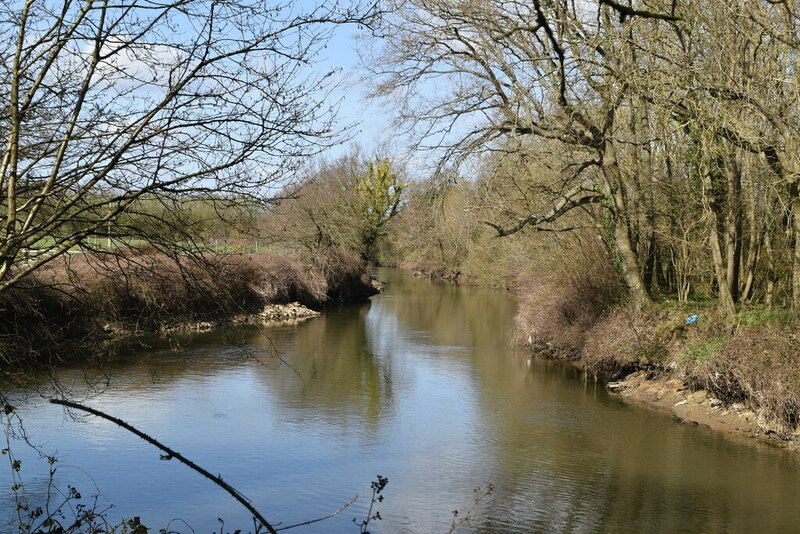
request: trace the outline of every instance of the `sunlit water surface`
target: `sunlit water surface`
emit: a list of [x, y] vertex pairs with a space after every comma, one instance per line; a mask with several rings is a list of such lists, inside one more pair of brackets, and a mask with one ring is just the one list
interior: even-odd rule
[[[733, 439], [679, 423], [662, 414], [624, 404], [568, 367], [535, 359], [510, 348], [515, 304], [509, 294], [416, 280], [401, 271], [380, 270], [377, 277], [388, 282], [386, 291], [367, 304], [326, 311], [323, 316], [294, 326], [230, 329], [176, 338], [118, 355], [98, 369], [61, 368], [58, 382], [88, 404], [128, 421], [223, 478], [252, 500], [270, 521], [287, 525], [329, 514], [358, 494], [360, 500], [338, 516], [294, 532], [358, 533], [352, 518], [364, 519], [372, 482], [379, 473], [390, 480], [378, 507], [383, 520], [369, 525], [373, 533], [447, 533], [455, 510], [469, 510], [477, 489], [492, 484], [495, 492], [481, 502], [460, 532], [501, 533], [562, 532], [788, 532], [800, 530], [800, 464], [792, 453]], [[59, 459], [54, 481], [57, 491], [75, 485], [87, 503], [93, 494], [112, 520], [138, 515], [147, 526], [202, 533], [223, 530], [253, 529], [247, 513], [221, 489], [173, 460], [165, 462], [151, 445], [110, 423], [91, 417], [75, 419], [44, 401], [51, 379], [41, 378], [24, 390], [0, 385], [16, 406], [32, 442]], [[48, 464], [26, 445], [12, 438], [12, 451], [22, 462], [21, 474], [31, 506], [42, 505], [48, 490]], [[10, 467], [0, 468], [0, 532], [15, 514]]]

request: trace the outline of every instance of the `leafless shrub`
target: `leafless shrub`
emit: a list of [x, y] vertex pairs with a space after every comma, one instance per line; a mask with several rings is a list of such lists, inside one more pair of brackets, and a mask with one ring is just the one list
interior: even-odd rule
[[32, 276], [21, 284], [5, 293], [0, 301], [0, 363], [0, 369], [7, 371], [15, 367], [21, 361], [29, 359], [35, 354], [42, 355], [43, 349], [66, 339], [82, 339], [89, 329], [84, 317], [80, 315], [81, 307], [65, 293], [56, 288], [42, 285]]
[[296, 301], [312, 308], [366, 298], [372, 291], [362, 265], [358, 260], [344, 254], [313, 258], [299, 258], [270, 254], [209, 255], [201, 257], [143, 253], [102, 258], [76, 257], [50, 267], [0, 297], [0, 356], [8, 362], [25, 359], [59, 343], [99, 338], [111, 327], [125, 331], [153, 331], [194, 322], [223, 322], [237, 315], [260, 312], [267, 304], [284, 304]]
[[582, 249], [560, 254], [559, 259], [522, 278], [519, 283], [519, 305], [516, 321], [518, 339], [534, 347], [548, 349], [564, 357], [575, 357], [582, 349], [587, 339], [587, 334], [594, 324], [615, 305], [623, 300], [625, 292], [608, 254], [597, 244], [592, 242]]
[[634, 309], [621, 308], [599, 319], [587, 333], [587, 339], [583, 349], [582, 365], [596, 376], [608, 379], [613, 379], [639, 368], [660, 356], [663, 349], [658, 342], [652, 328], [649, 328], [643, 316]]
[[729, 339], [712, 358], [700, 363], [692, 369], [693, 378], [703, 387], [725, 402], [749, 400], [759, 411], [765, 426], [783, 435], [793, 433], [800, 425], [800, 349], [800, 338], [787, 329], [762, 325], [743, 329]]

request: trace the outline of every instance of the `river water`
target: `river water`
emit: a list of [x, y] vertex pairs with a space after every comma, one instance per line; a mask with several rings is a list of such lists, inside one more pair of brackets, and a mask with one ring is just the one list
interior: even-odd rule
[[[537, 359], [510, 347], [515, 302], [508, 294], [414, 279], [399, 270], [380, 270], [377, 277], [388, 282], [385, 292], [364, 305], [338, 308], [298, 325], [229, 329], [149, 342], [100, 364], [60, 368], [54, 379], [75, 398], [125, 420], [223, 478], [249, 498], [271, 522], [287, 525], [326, 515], [360, 494], [357, 502], [337, 516], [294, 532], [357, 533], [369, 505], [370, 483], [380, 474], [390, 480], [377, 507], [383, 519], [369, 524], [371, 533], [448, 533], [456, 509], [461, 517], [471, 507], [478, 488], [494, 487], [459, 532], [493, 533], [574, 532], [788, 532], [800, 530], [800, 464], [795, 454], [675, 422], [664, 414], [625, 404], [568, 367]], [[69, 418], [60, 407], [45, 403], [53, 378], [31, 378], [26, 387], [0, 386], [16, 406], [30, 441], [57, 458], [52, 504], [69, 484], [79, 489], [84, 503], [96, 502], [112, 521], [139, 515], [146, 526], [185, 532], [253, 530], [248, 514], [222, 490], [174, 460], [164, 461], [152, 446], [112, 424], [93, 417]], [[48, 464], [23, 442], [10, 438], [30, 507], [42, 504], [49, 490]], [[0, 532], [9, 531], [15, 503], [10, 468], [0, 466]]]

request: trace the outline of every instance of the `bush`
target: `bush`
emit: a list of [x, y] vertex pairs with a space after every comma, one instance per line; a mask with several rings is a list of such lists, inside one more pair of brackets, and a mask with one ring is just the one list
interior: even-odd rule
[[85, 308], [68, 294], [55, 287], [45, 285], [33, 276], [29, 276], [17, 286], [5, 292], [0, 300], [0, 370], [9, 371], [22, 362], [43, 356], [52, 357], [45, 349], [65, 340], [78, 340], [86, 338], [91, 330], [91, 326], [85, 315]]
[[787, 435], [800, 426], [800, 339], [788, 329], [772, 326], [743, 327], [733, 336], [710, 358], [689, 369], [693, 381], [699, 386], [708, 390], [717, 397], [729, 403], [748, 399], [759, 410], [763, 424], [779, 433]]
[[652, 366], [658, 362], [662, 362], [665, 356], [665, 348], [661, 338], [642, 312], [622, 307], [611, 311], [594, 323], [587, 333], [587, 339], [583, 347], [582, 366], [596, 377], [611, 380], [639, 369]]
[[112, 324], [116, 329], [130, 332], [153, 331], [196, 322], [223, 322], [238, 315], [258, 313], [268, 304], [285, 304], [296, 301], [313, 308], [365, 299], [374, 292], [361, 262], [344, 254], [330, 254], [324, 257], [296, 258], [271, 254], [247, 254], [192, 257], [169, 256], [154, 253], [97, 258], [81, 255], [50, 266], [35, 277], [30, 276], [17, 287], [0, 296], [0, 356], [9, 364], [29, 359], [63, 343], [101, 338]]
[[607, 312], [624, 299], [625, 291], [606, 251], [594, 241], [580, 251], [562, 252], [558, 261], [542, 267], [522, 278], [518, 284], [519, 291], [519, 306], [516, 318], [517, 334], [523, 342], [535, 348], [546, 349], [561, 357], [574, 358], [582, 351], [590, 330]]

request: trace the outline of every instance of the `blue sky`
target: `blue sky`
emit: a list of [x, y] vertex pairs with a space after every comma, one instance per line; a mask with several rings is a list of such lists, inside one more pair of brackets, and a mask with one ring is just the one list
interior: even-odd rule
[[[362, 81], [366, 74], [361, 68], [358, 50], [365, 52], [364, 47], [381, 45], [376, 41], [369, 42], [368, 30], [360, 29], [355, 25], [341, 25], [334, 28], [333, 35], [325, 48], [320, 51], [318, 62], [314, 67], [319, 73], [325, 73], [335, 69], [340, 69], [339, 73], [341, 84], [333, 98], [342, 98], [338, 117], [340, 126], [355, 123], [359, 123], [352, 132], [352, 142], [333, 148], [325, 154], [329, 157], [335, 157], [348, 152], [352, 143], [358, 143], [365, 154], [370, 154], [375, 149], [379, 149], [403, 165], [410, 178], [423, 178], [429, 175], [433, 164], [438, 156], [434, 153], [412, 149], [412, 139], [399, 133], [399, 129], [394, 127], [393, 122], [395, 114], [392, 103], [384, 99], [368, 99], [366, 96], [369, 90], [368, 84]], [[309, 9], [322, 0], [294, 0], [296, 7]]]
[[[354, 37], [360, 31], [354, 26], [338, 26], [333, 37], [323, 52], [323, 56], [316, 68], [325, 71], [335, 68], [341, 69], [341, 86], [335, 95], [343, 98], [339, 114], [340, 124], [359, 122], [352, 140], [367, 149], [383, 141], [387, 141], [392, 132], [392, 111], [386, 103], [366, 98], [368, 87], [358, 81], [365, 75], [359, 68], [359, 60], [356, 47], [365, 43], [356, 41]], [[339, 152], [347, 148], [341, 148], [333, 152]]]

